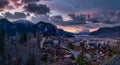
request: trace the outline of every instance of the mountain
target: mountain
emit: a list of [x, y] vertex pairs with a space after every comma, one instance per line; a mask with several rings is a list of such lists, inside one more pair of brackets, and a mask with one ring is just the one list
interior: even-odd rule
[[34, 32], [38, 32], [43, 34], [46, 35], [56, 35], [57, 31], [56, 33], [57, 29], [58, 28], [54, 25], [53, 24], [41, 21], [39, 22], [33, 26], [31, 30]]
[[17, 31], [17, 26], [12, 23], [6, 19], [0, 19], [0, 28], [4, 30], [6, 34], [11, 35], [15, 35]]
[[17, 29], [20, 34], [31, 32], [31, 28], [34, 24], [32, 22], [25, 20], [18, 20], [12, 23], [18, 27], [18, 29]]
[[36, 24], [33, 24], [32, 22], [25, 20], [19, 20], [12, 22], [11, 22], [6, 19], [0, 19], [0, 28], [4, 30], [7, 35], [12, 36], [13, 36], [19, 33], [19, 34], [30, 33], [40, 33], [44, 35], [56, 35], [60, 36], [65, 35], [72, 35], [72, 33], [67, 32], [61, 29], [59, 29], [54, 25], [53, 24], [41, 21]]
[[90, 32], [89, 32], [79, 32], [81, 33], [76, 33], [73, 35], [80, 35], [83, 36], [81, 35], [86, 36], [90, 34]]
[[91, 32], [90, 35], [101, 36], [120, 36], [120, 26], [116, 26], [114, 27], [105, 27], [101, 28], [94, 32]]

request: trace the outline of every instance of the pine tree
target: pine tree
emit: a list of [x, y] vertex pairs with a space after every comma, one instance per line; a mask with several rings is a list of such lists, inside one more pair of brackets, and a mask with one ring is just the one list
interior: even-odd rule
[[20, 44], [25, 44], [27, 41], [27, 35], [26, 34], [22, 34], [20, 37]]
[[1, 56], [4, 55], [5, 51], [5, 38], [4, 40], [5, 35], [3, 30], [1, 28], [0, 30], [0, 54]]
[[28, 60], [26, 65], [36, 65], [36, 61], [35, 56], [31, 56]]
[[0, 65], [4, 65], [5, 61], [5, 38], [4, 40], [5, 34], [4, 32], [1, 28], [0, 31]]
[[13, 63], [16, 65], [22, 65], [22, 57], [16, 57], [16, 61]]
[[117, 45], [115, 46], [110, 49], [112, 51], [110, 53], [113, 55], [117, 54], [115, 55], [120, 55], [120, 39], [118, 39], [118, 40], [115, 44]]
[[91, 64], [85, 55], [85, 49], [86, 51], [85, 46], [84, 44], [86, 43], [82, 42], [80, 44], [81, 51], [78, 56], [76, 60], [78, 64], [79, 65], [91, 65]]

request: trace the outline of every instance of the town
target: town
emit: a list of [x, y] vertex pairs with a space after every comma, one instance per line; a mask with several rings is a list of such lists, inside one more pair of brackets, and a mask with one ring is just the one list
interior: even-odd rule
[[0, 0], [0, 65], [120, 65], [120, 0]]
[[[10, 36], [5, 36], [4, 33], [0, 33], [0, 37], [4, 37], [6, 39], [0, 38], [0, 39], [5, 41], [0, 41], [1, 45], [0, 57], [0, 65], [97, 65], [101, 64], [106, 65], [102, 63], [105, 62], [111, 59], [118, 53], [119, 53], [119, 50], [117, 50], [119, 46], [119, 38], [111, 38], [107, 37], [105, 38], [90, 36], [71, 37], [61, 36], [45, 36], [39, 33], [34, 34], [30, 33], [29, 34], [25, 34], [14, 36], [8, 37]], [[6, 44], [3, 44], [4, 47], [1, 46], [3, 42], [4, 43]]]

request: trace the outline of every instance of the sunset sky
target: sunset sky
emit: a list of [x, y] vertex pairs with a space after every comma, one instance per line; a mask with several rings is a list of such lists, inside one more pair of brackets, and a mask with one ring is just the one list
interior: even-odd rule
[[[104, 27], [119, 26], [120, 22], [120, 0], [0, 0], [0, 18], [6, 18], [12, 21], [20, 19], [23, 19], [32, 21], [34, 23], [40, 22], [39, 21], [44, 19], [45, 21], [49, 22], [48, 20], [49, 18], [46, 16], [43, 15], [46, 14], [50, 16], [59, 15], [63, 16], [63, 19], [68, 21], [67, 22], [65, 21], [57, 22], [49, 21], [54, 24], [59, 28], [61, 28], [65, 30], [66, 31], [78, 33], [76, 32], [92, 32], [99, 29], [100, 27]], [[101, 14], [102, 17], [102, 22], [100, 22], [94, 23], [96, 22], [84, 23], [84, 24], [80, 22], [69, 21], [68, 20], [72, 19], [67, 16], [67, 15], [73, 13], [77, 15], [82, 14], [99, 15]], [[116, 14], [111, 17], [109, 16], [108, 12], [113, 12]], [[108, 13], [106, 15], [102, 16], [104, 13]], [[96, 16], [95, 18], [97, 18]]]

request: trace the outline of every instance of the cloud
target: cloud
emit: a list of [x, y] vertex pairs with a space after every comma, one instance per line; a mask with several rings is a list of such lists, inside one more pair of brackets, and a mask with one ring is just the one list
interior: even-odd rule
[[26, 18], [27, 15], [21, 12], [16, 12], [13, 14], [9, 12], [7, 12], [3, 14], [4, 17], [10, 19], [15, 19]]
[[88, 15], [83, 14], [79, 15], [69, 14], [69, 15], [72, 19], [73, 20], [65, 21], [63, 20], [62, 16], [59, 16], [61, 15], [51, 17], [51, 22], [57, 25], [66, 26], [71, 26], [69, 27], [74, 26], [78, 26], [76, 27], [82, 26], [86, 28], [95, 28], [108, 27], [119, 26], [120, 24], [120, 11], [112, 11], [114, 12], [100, 13], [102, 14], [91, 15], [89, 20], [88, 18], [87, 20], [86, 16]]
[[9, 2], [17, 3], [21, 0], [9, 0]]
[[43, 15], [35, 15], [37, 16], [33, 16], [31, 20], [35, 22], [33, 23], [37, 23], [41, 21], [50, 22], [49, 20], [49, 16]]
[[3, 8], [9, 4], [8, 0], [0, 0], [0, 8]]
[[54, 0], [49, 2], [43, 1], [41, 1], [41, 3], [46, 4], [52, 9], [56, 11], [64, 13], [68, 13], [72, 11], [73, 13], [73, 8], [75, 11], [74, 6], [75, 8], [76, 4], [78, 4], [76, 0], [68, 0], [70, 1], [66, 0]]
[[8, 9], [9, 10], [14, 8], [11, 8], [11, 6], [15, 8], [13, 9], [16, 9], [20, 7], [25, 5], [25, 4], [38, 2], [41, 0], [0, 0], [0, 11], [4, 11], [6, 9], [7, 10]]
[[75, 19], [67, 21], [64, 21], [62, 16], [58, 15], [59, 16], [55, 16], [51, 17], [51, 22], [57, 25], [70, 26], [75, 25], [79, 25], [86, 24], [85, 20], [77, 20]]
[[73, 20], [78, 21], [85, 21], [86, 19], [86, 15], [82, 14], [78, 15], [72, 14], [68, 14], [68, 16], [70, 16]]
[[95, 10], [99, 10], [98, 9], [102, 11], [117, 10], [119, 10], [120, 9], [119, 5], [120, 6], [119, 2], [120, 4], [120, 0], [68, 0], [70, 1], [66, 0], [54, 0], [51, 2], [42, 2], [45, 3], [54, 10], [57, 11], [62, 12], [66, 14], [66, 13], [77, 12], [82, 12], [90, 10], [94, 10], [95, 11], [89, 13], [93, 13], [97, 11]]
[[119, 11], [115, 11], [104, 13], [102, 13], [92, 17], [90, 20], [91, 22], [95, 23], [99, 23], [112, 24], [120, 23], [120, 11], [118, 10]]
[[45, 5], [33, 3], [30, 3], [24, 7], [27, 12], [29, 12], [37, 14], [46, 14], [50, 12], [50, 9]]
[[[119, 4], [120, 0], [91, 0], [93, 1], [88, 0], [84, 0], [85, 4], [85, 7], [88, 8], [100, 8], [106, 10], [116, 10], [120, 9], [119, 5], [120, 5], [120, 4]], [[87, 6], [87, 4], [88, 4], [88, 5]]]
[[5, 17], [1, 16], [0, 15], [0, 19], [3, 19]]
[[39, 0], [22, 0], [23, 4], [24, 3], [36, 2], [41, 1]]
[[15, 4], [25, 3], [24, 4], [35, 2], [39, 2], [41, 0], [10, 0], [9, 1], [14, 3]]

